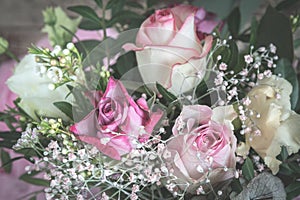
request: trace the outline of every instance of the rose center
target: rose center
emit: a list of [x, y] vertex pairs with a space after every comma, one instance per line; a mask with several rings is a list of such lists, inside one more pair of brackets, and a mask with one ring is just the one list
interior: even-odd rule
[[113, 112], [111, 103], [109, 103], [105, 105], [103, 109], [103, 113], [107, 115], [111, 114]]
[[113, 99], [107, 98], [103, 99], [102, 99], [99, 104], [99, 112], [98, 119], [101, 125], [106, 125], [113, 121], [115, 116], [114, 117], [115, 113], [116, 106], [114, 101], [111, 100]]
[[162, 22], [169, 20], [171, 19], [169, 18], [173, 18], [172, 17], [171, 13], [169, 9], [164, 9], [166, 10], [162, 10], [156, 11], [156, 13], [152, 15], [150, 19], [151, 23], [153, 23], [157, 21]]
[[218, 146], [218, 140], [219, 142], [220, 138], [219, 134], [214, 132], [214, 131], [208, 128], [200, 131], [199, 135], [195, 140], [198, 150], [205, 152], [209, 150], [210, 149], [214, 149], [217, 144]]
[[163, 10], [159, 12], [159, 15], [164, 17], [165, 16], [169, 15], [170, 13], [170, 11], [168, 10]]

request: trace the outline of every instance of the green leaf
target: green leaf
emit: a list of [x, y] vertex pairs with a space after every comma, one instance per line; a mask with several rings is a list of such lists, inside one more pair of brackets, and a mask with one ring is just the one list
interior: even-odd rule
[[240, 25], [241, 16], [240, 12], [239, 7], [235, 7], [237, 8], [234, 8], [227, 18], [228, 28], [233, 37], [233, 38], [237, 38], [239, 33]]
[[256, 39], [257, 39], [257, 35], [258, 23], [255, 17], [253, 17], [251, 24], [251, 29], [250, 42], [249, 40], [250, 45], [255, 45]]
[[298, 0], [283, 0], [285, 1], [281, 1], [276, 7], [277, 10], [283, 10], [291, 7], [295, 5], [294, 4], [298, 3], [300, 1]]
[[240, 179], [233, 179], [232, 183], [231, 181], [231, 186], [233, 190], [234, 191], [239, 194], [243, 189], [243, 188], [239, 180]]
[[84, 18], [88, 19], [96, 23], [101, 23], [101, 20], [93, 9], [87, 6], [83, 6], [79, 5], [81, 6], [76, 6], [68, 7], [68, 9], [80, 15]]
[[263, 199], [271, 199], [284, 200], [286, 197], [286, 195], [282, 181], [277, 177], [269, 173], [263, 172], [251, 180], [249, 183], [240, 194], [235, 197], [231, 198], [233, 200], [243, 200], [248, 199], [246, 200]]
[[294, 49], [296, 49], [300, 47], [300, 38], [296, 39], [294, 41]]
[[285, 188], [285, 190], [287, 194], [287, 198], [288, 200], [298, 196], [299, 194], [300, 196], [300, 184], [297, 180], [296, 182], [294, 182], [289, 185]]
[[156, 95], [152, 95], [154, 96], [150, 96], [152, 97], [147, 100], [147, 104], [150, 109], [152, 108], [156, 101]]
[[8, 48], [9, 44], [8, 46], [8, 41], [1, 37], [0, 38], [0, 55], [6, 52]]
[[132, 1], [128, 2], [127, 1], [126, 5], [134, 8], [138, 8], [143, 9], [143, 7], [140, 3]]
[[216, 61], [218, 56], [221, 55], [222, 57], [222, 61], [226, 63], [229, 67], [231, 69], [235, 70], [236, 67], [240, 67], [237, 64], [239, 60], [239, 55], [238, 48], [234, 40], [229, 40], [228, 43], [229, 47], [223, 46], [217, 49], [213, 55], [214, 60]]
[[246, 179], [247, 180], [249, 181], [253, 179], [254, 177], [254, 169], [253, 164], [250, 158], [246, 158], [246, 159], [242, 167], [242, 173], [243, 175]]
[[21, 136], [21, 134], [16, 132], [0, 132], [0, 138], [4, 139], [5, 140], [18, 140]]
[[272, 42], [277, 48], [277, 55], [281, 58], [286, 58], [290, 61], [292, 61], [294, 56], [293, 49], [293, 39], [292, 35], [291, 24], [289, 18], [280, 13], [270, 6], [269, 6], [265, 14], [262, 18], [258, 27], [257, 34], [257, 40], [255, 46], [257, 48], [263, 46], [269, 46]]
[[141, 21], [145, 18], [144, 17], [134, 12], [126, 10], [122, 10], [118, 12], [112, 17], [112, 18], [107, 25], [110, 26], [114, 25], [116, 23], [126, 24], [131, 23], [132, 20], [137, 20]]
[[135, 42], [136, 34], [137, 30], [131, 30], [133, 31], [128, 31], [129, 33], [124, 34], [120, 34], [118, 38], [117, 39], [109, 38], [108, 38], [103, 41], [85, 58], [83, 62], [83, 66], [88, 66], [92, 65], [96, 66], [99, 61], [102, 67], [102, 60], [107, 57], [111, 58], [115, 57], [119, 52], [123, 53], [122, 46], [127, 43], [133, 43], [134, 40]]
[[[232, 10], [236, 4], [237, 1], [233, 0], [202, 0], [200, 1], [192, 1], [192, 4], [199, 7], [204, 7], [205, 9], [215, 13], [218, 13], [218, 17], [221, 18], [225, 18]], [[248, 1], [250, 0], [246, 0]]]
[[48, 180], [46, 180], [39, 178], [34, 178], [33, 176], [39, 173], [40, 172], [33, 172], [30, 174], [26, 173], [22, 175], [21, 175], [19, 179], [31, 184], [39, 186], [42, 186], [49, 187], [50, 183]]
[[106, 9], [110, 9], [116, 6], [116, 4], [117, 6], [120, 1], [121, 0], [110, 0], [106, 5]]
[[293, 88], [292, 94], [290, 95], [291, 99], [291, 105], [292, 109], [294, 109], [296, 108], [299, 96], [299, 85], [296, 72], [294, 70], [290, 61], [286, 59], [280, 59], [277, 64], [277, 66], [274, 71], [277, 74], [279, 74], [288, 81], [292, 84]]
[[59, 102], [55, 102], [53, 103], [54, 105], [55, 106], [67, 116], [71, 119], [73, 120], [73, 109], [71, 104], [67, 102], [61, 101]]
[[234, 69], [234, 68], [238, 66], [237, 63], [238, 65], [239, 57], [239, 53], [237, 45], [235, 41], [233, 40], [229, 40], [231, 41], [228, 41], [230, 53], [230, 59], [228, 63], [227, 63], [229, 67]]
[[84, 41], [80, 41], [76, 43], [75, 44], [75, 45], [79, 52], [82, 53], [82, 59], [84, 59], [88, 53], [90, 53], [96, 46], [100, 44], [100, 41], [94, 40], [82, 40]]
[[151, 8], [153, 6], [157, 3], [157, 0], [147, 0], [147, 8]]
[[283, 163], [278, 167], [280, 167], [279, 172], [279, 173], [284, 175], [289, 176], [293, 174], [293, 170], [289, 167], [288, 163]]
[[170, 103], [177, 100], [176, 96], [174, 95], [170, 92], [161, 85], [158, 83], [156, 83], [156, 87], [158, 91], [166, 101]]
[[99, 23], [97, 23], [93, 21], [89, 20], [85, 18], [84, 18], [79, 25], [79, 28], [85, 30], [98, 30], [102, 29], [102, 25]]
[[8, 152], [3, 149], [1, 149], [1, 161], [2, 165], [1, 168], [3, 168], [6, 173], [10, 173], [12, 169], [12, 165], [11, 158]]
[[[258, 10], [261, 6], [262, 5], [262, 1], [260, 0], [240, 0], [240, 5], [241, 21], [241, 25], [248, 24], [246, 23], [250, 22], [254, 14], [254, 11]], [[242, 27], [240, 28], [244, 28], [246, 27]]]
[[[129, 52], [119, 57], [116, 63], [113, 67], [113, 69], [116, 69], [120, 76], [120, 78], [124, 75], [129, 71], [137, 66], [135, 53], [132, 51]], [[137, 70], [136, 76], [140, 77], [140, 74]], [[142, 78], [138, 79], [141, 80], [141, 79]]]
[[99, 8], [102, 8], [103, 7], [103, 3], [102, 0], [95, 0], [95, 1]]
[[24, 149], [15, 150], [15, 152], [19, 154], [23, 154], [25, 159], [31, 158], [34, 157], [39, 157], [39, 155], [37, 151], [31, 148], [22, 148]]
[[0, 141], [0, 149], [2, 147], [11, 149], [15, 144], [15, 142], [7, 141]]
[[289, 156], [286, 146], [282, 146], [281, 148], [280, 159], [281, 161], [285, 161], [288, 157]]

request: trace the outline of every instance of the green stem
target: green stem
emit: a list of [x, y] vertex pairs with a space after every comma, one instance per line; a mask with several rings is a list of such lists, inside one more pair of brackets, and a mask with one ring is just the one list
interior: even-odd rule
[[106, 7], [105, 5], [102, 9], [102, 21], [101, 19], [103, 32], [104, 37], [103, 39], [104, 41], [107, 37], [106, 25], [105, 20], [105, 15]]
[[17, 62], [21, 62], [20, 61], [17, 56], [10, 51], [11, 50], [6, 50], [5, 54]]

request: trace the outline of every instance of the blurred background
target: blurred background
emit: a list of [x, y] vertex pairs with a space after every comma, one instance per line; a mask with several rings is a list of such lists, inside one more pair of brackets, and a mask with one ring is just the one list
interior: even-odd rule
[[[0, 35], [9, 41], [11, 51], [18, 55], [25, 55], [28, 47], [33, 43], [38, 41], [42, 37], [46, 35], [46, 34], [40, 32], [43, 26], [43, 21], [42, 10], [50, 6], [60, 6], [71, 16], [76, 16], [72, 13], [67, 11], [68, 6], [83, 4], [93, 4], [94, 0], [1, 0], [0, 7]], [[267, 3], [275, 5], [282, 0], [221, 0], [190, 0], [194, 5], [202, 6], [211, 11], [218, 13], [219, 17], [222, 18], [227, 15], [237, 2], [242, 4], [241, 8], [242, 18], [242, 24], [248, 20], [249, 20], [249, 16], [253, 15], [260, 16], [265, 10]], [[0, 58], [0, 62], [9, 59], [9, 57], [1, 55]], [[176, 2], [174, 1], [162, 0], [162, 3], [169, 2]], [[146, 0], [138, 0], [140, 3]], [[299, 0], [298, 9], [300, 8], [300, 2]], [[292, 10], [296, 10], [295, 6]]]
[[[94, 2], [91, 0], [0, 0], [0, 36], [8, 40], [10, 45], [10, 50], [17, 55], [23, 55], [27, 53], [27, 48], [31, 46], [31, 44], [36, 42], [47, 34], [41, 32], [43, 25], [43, 19], [42, 10], [50, 6], [61, 6], [66, 12], [68, 6], [77, 5], [87, 4], [91, 4]], [[0, 58], [0, 62], [9, 59], [7, 56], [2, 55]], [[75, 14], [67, 12], [71, 16]]]

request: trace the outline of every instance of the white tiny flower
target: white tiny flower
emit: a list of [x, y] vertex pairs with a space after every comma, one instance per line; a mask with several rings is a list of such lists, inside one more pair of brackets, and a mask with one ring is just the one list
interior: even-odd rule
[[60, 54], [61, 50], [62, 50], [60, 46], [56, 45], [53, 50], [52, 53], [54, 56], [58, 56]]
[[68, 43], [66, 47], [70, 50], [71, 50], [76, 46], [72, 43]]
[[48, 87], [49, 90], [54, 91], [55, 89], [55, 85], [53, 84], [49, 84]]
[[219, 65], [219, 69], [223, 71], [227, 70], [227, 64], [223, 62]]
[[198, 165], [197, 168], [196, 168], [199, 173], [203, 173], [204, 171], [202, 167], [203, 166]]
[[45, 74], [47, 70], [47, 69], [44, 65], [40, 64], [37, 64], [36, 69], [37, 67], [37, 73], [41, 75]]
[[100, 140], [101, 144], [106, 145], [110, 140], [111, 139], [107, 137], [105, 138], [101, 138]]
[[64, 49], [63, 52], [64, 55], [69, 55], [70, 54], [70, 50], [68, 49]]
[[253, 57], [250, 55], [246, 55], [245, 54], [244, 59], [247, 64], [251, 64], [253, 61]]
[[52, 67], [48, 69], [47, 74], [48, 78], [49, 78], [55, 83], [56, 83], [62, 80], [63, 74], [62, 70], [60, 68], [56, 67]]
[[275, 45], [271, 43], [270, 46], [270, 52], [275, 54], [277, 49]]

